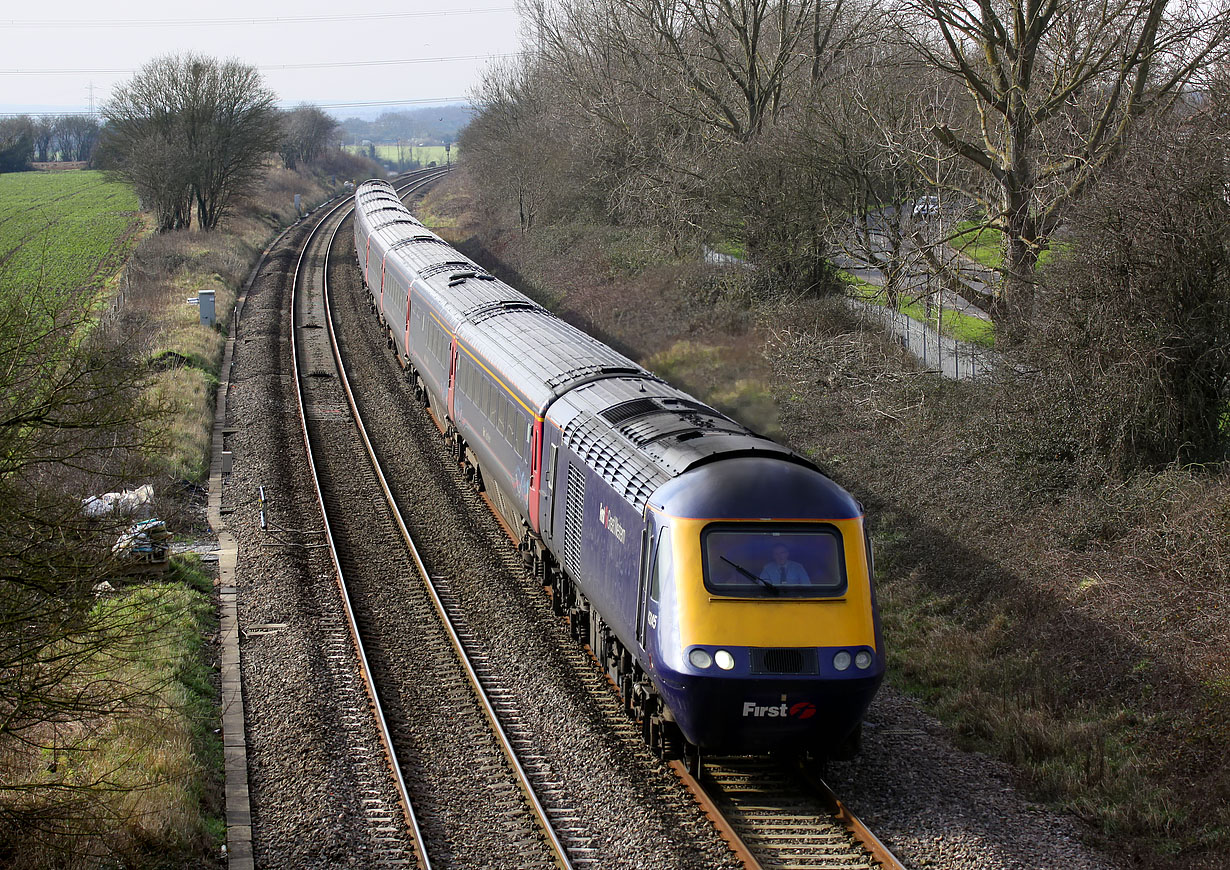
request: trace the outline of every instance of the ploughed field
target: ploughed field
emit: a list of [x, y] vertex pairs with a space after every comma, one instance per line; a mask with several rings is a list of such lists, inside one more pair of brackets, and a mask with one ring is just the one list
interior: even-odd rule
[[107, 180], [101, 171], [84, 170], [56, 172], [27, 172], [0, 174], [0, 288], [40, 289], [49, 292], [102, 287], [127, 259], [137, 239], [141, 225], [137, 197], [128, 185]]

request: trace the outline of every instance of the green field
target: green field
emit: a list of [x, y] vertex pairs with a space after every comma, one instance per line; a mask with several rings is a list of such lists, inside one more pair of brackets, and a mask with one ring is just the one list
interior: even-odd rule
[[[418, 146], [376, 143], [375, 147], [377, 159], [397, 165], [406, 165], [415, 161], [421, 166], [426, 166], [433, 162], [443, 166], [447, 161], [448, 157], [444, 146]], [[343, 148], [351, 153], [360, 153], [361, 149], [359, 145], [347, 145]], [[457, 158], [458, 150], [455, 144], [450, 151], [453, 161]]]
[[137, 198], [130, 186], [106, 180], [99, 171], [12, 172], [0, 176], [0, 287], [58, 292], [99, 287], [125, 263], [139, 234], [141, 224]]

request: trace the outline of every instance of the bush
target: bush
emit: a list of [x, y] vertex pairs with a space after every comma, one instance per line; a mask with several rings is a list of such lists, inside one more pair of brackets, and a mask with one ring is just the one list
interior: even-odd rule
[[1230, 224], [1230, 206], [1224, 194], [1223, 145], [1218, 138], [1187, 129], [1165, 133], [1153, 129], [1109, 170], [1070, 217], [1070, 242], [1044, 271], [1034, 332], [1017, 343], [1019, 367], [1028, 382], [1025, 423], [1027, 440], [1041, 456], [1095, 465], [1118, 474], [1180, 462], [1214, 461], [1225, 457], [1228, 439], [1226, 416], [1230, 401], [1230, 257], [1224, 228]]

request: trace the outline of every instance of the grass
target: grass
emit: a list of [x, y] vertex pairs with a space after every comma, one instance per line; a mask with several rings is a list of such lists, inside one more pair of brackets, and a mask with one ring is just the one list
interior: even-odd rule
[[128, 185], [106, 180], [101, 172], [81, 170], [57, 172], [0, 173], [0, 279], [6, 287], [39, 288], [49, 293], [102, 288], [126, 261], [143, 228], [136, 196]]
[[979, 263], [991, 269], [999, 269], [1002, 265], [1002, 234], [1000, 230], [988, 227], [977, 221], [964, 221], [956, 225], [956, 232], [950, 244], [954, 248], [961, 251]]
[[[434, 162], [438, 165], [444, 165], [449, 159], [449, 154], [444, 146], [413, 146], [405, 143], [400, 147], [395, 143], [374, 143], [376, 159], [396, 165], [408, 165], [415, 161], [421, 166], [427, 166]], [[347, 145], [343, 148], [351, 154], [362, 153], [366, 150], [357, 145]], [[456, 162], [458, 150], [455, 144], [451, 151], [451, 161]]]
[[[217, 621], [209, 595], [213, 584], [194, 559], [175, 558], [164, 580], [130, 587], [97, 600], [89, 617], [101, 629], [90, 642], [105, 641], [79, 671], [80, 679], [113, 680], [127, 694], [123, 704], [83, 719], [60, 723], [39, 736], [45, 749], [19, 769], [6, 769], [6, 785], [42, 785], [42, 794], [58, 795], [67, 787], [86, 800], [87, 814], [58, 814], [54, 803], [43, 808], [44, 828], [28, 842], [10, 841], [23, 866], [60, 866], [55, 856], [74, 855], [74, 866], [185, 866], [204, 853], [217, 854], [224, 829], [220, 796], [223, 758], [212, 655], [204, 639], [216, 633]], [[2, 798], [32, 810], [40, 792], [14, 790]]]
[[[176, 479], [203, 481], [208, 474], [213, 402], [228, 327], [239, 289], [256, 257], [275, 229], [270, 217], [283, 224], [294, 220], [293, 193], [302, 193], [304, 204], [309, 207], [325, 199], [329, 192], [314, 178], [279, 168], [271, 169], [248, 209], [226, 218], [221, 229], [208, 233], [192, 230], [148, 236], [138, 247], [133, 258], [134, 289], [129, 293], [128, 306], [141, 309], [147, 320], [147, 355], [159, 372], [152, 388], [154, 400], [167, 402], [174, 410], [168, 421], [169, 450], [152, 461], [162, 473]], [[184, 301], [206, 288], [215, 290], [216, 328], [201, 325], [199, 308]]]
[[723, 240], [713, 244], [712, 249], [717, 253], [734, 257], [740, 259], [746, 259], [746, 247], [743, 242], [731, 240]]
[[[1003, 260], [1002, 244], [1003, 234], [999, 229], [987, 227], [979, 221], [963, 221], [956, 226], [957, 234], [949, 244], [982, 265], [992, 269], [1002, 268]], [[1049, 245], [1039, 253], [1037, 267], [1042, 268], [1062, 249], [1062, 245]]]
[[[942, 322], [938, 323], [939, 333], [959, 341], [977, 344], [988, 348], [995, 347], [995, 328], [991, 321], [952, 310], [947, 310], [942, 313]], [[841, 279], [846, 286], [851, 297], [866, 303], [879, 306], [887, 306], [883, 288], [845, 272], [840, 272]], [[935, 328], [941, 317], [940, 312], [933, 310], [929, 315], [924, 304], [914, 299], [901, 305], [899, 310], [906, 316]]]
[[1167, 830], [1179, 821], [1174, 796], [1155, 778], [1151, 762], [1131, 747], [1155, 729], [1150, 717], [1110, 698], [1085, 696], [1072, 685], [1066, 671], [1033, 646], [1019, 642], [1023, 626], [1003, 601], [989, 600], [973, 607], [961, 597], [930, 588], [912, 569], [910, 555], [900, 552], [912, 544], [882, 526], [874, 541], [881, 573], [879, 589], [893, 681], [922, 700], [970, 747], [994, 755], [1027, 772], [1037, 795], [1059, 804], [1112, 835]]
[[186, 362], [159, 373], [152, 387], [153, 400], [165, 403], [171, 410], [167, 435], [169, 445], [168, 452], [156, 458], [155, 462], [166, 474], [179, 480], [203, 481], [208, 475], [210, 457], [209, 453], [214, 392], [218, 385], [218, 378], [210, 372]]
[[[212, 582], [195, 561], [177, 559], [166, 579], [97, 599], [92, 618], [115, 626], [118, 644], [93, 659], [90, 671], [108, 682], [107, 710], [57, 725], [37, 737], [46, 750], [0, 743], [0, 801], [11, 800], [39, 815], [39, 829], [6, 830], [0, 837], [0, 865], [15, 856], [20, 867], [83, 866], [174, 867], [215, 865], [226, 830], [221, 804], [222, 753], [217, 731], [219, 714], [207, 639], [217, 633], [211, 604]], [[0, 233], [10, 240], [5, 287], [19, 270], [27, 282], [42, 276], [57, 293], [83, 287], [105, 297], [115, 289], [107, 281], [128, 259], [130, 280], [117, 314], [141, 337], [131, 347], [157, 370], [149, 398], [167, 405], [167, 453], [149, 458], [147, 477], [159, 492], [162, 516], [194, 516], [176, 480], [202, 481], [207, 473], [213, 401], [227, 324], [239, 289], [257, 255], [281, 225], [294, 221], [293, 193], [301, 193], [309, 206], [328, 197], [320, 177], [270, 167], [262, 186], [212, 233], [191, 230], [136, 238], [141, 222], [132, 193], [92, 172], [30, 173], [0, 177]], [[72, 811], [51, 822], [63, 784], [100, 783]], [[220, 328], [201, 326], [198, 309], [184, 301], [206, 287], [215, 289]], [[371, 174], [371, 165], [345, 156], [320, 175]], [[33, 786], [14, 798], [13, 782]], [[59, 271], [47, 267], [52, 257], [61, 261]]]

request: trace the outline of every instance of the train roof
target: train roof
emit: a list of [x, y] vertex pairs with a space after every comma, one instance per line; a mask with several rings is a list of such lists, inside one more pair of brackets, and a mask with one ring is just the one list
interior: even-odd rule
[[392, 187], [381, 181], [364, 182], [356, 194], [357, 218], [372, 237], [374, 262], [384, 259], [386, 265], [398, 264], [423, 296], [429, 299], [449, 330], [454, 332], [462, 322], [495, 308], [542, 308], [526, 296], [493, 276], [427, 228], [408, 211]]
[[780, 461], [780, 457], [735, 452], [718, 462], [703, 463], [664, 483], [649, 500], [649, 507], [669, 516], [696, 519], [757, 521], [766, 518], [777, 520], [833, 521], [859, 518], [863, 511], [856, 499], [836, 483], [814, 468], [800, 464]]
[[493, 373], [522, 398], [539, 415], [553, 401], [578, 385], [594, 379], [626, 374], [648, 375], [642, 367], [613, 349], [535, 304], [519, 307], [507, 304], [473, 312], [456, 333], [463, 344], [486, 360]]
[[412, 274], [417, 289], [436, 308], [461, 345], [535, 413], [542, 414], [562, 431], [565, 443], [640, 512], [649, 506], [684, 517], [699, 513], [736, 518], [776, 515], [797, 506], [798, 518], [837, 518], [861, 514], [856, 501], [803, 457], [748, 428], [652, 375], [632, 360], [556, 316], [466, 258], [412, 217], [388, 183], [376, 181], [362, 184], [356, 194], [359, 215], [382, 246]]
[[808, 465], [807, 461], [783, 446], [752, 431], [686, 393], [648, 374], [599, 380], [574, 388], [552, 405], [547, 417], [563, 432], [563, 440], [639, 511], [644, 509], [651, 496], [671, 479], [712, 460], [743, 456], [770, 457], [790, 463]]

